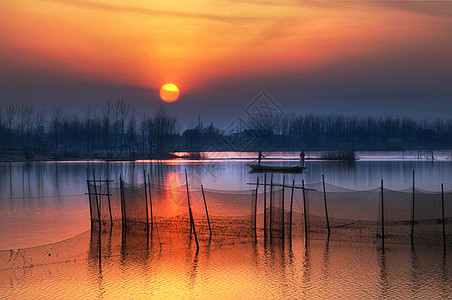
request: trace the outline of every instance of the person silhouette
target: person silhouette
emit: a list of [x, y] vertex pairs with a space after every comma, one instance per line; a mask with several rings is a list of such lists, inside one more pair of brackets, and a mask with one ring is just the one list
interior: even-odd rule
[[300, 161], [303, 166], [305, 165], [305, 154], [303, 150], [300, 154]]
[[258, 160], [258, 165], [261, 165], [261, 159], [264, 157], [266, 157], [262, 155], [262, 151], [259, 151]]

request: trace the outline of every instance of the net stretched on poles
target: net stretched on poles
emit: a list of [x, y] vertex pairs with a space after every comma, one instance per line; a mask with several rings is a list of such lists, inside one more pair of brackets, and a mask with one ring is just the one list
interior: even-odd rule
[[[412, 236], [417, 239], [440, 240], [445, 236], [447, 240], [452, 234], [452, 192], [447, 190], [443, 193], [409, 189], [397, 191], [380, 188], [362, 191], [346, 189], [326, 183], [324, 188], [321, 183], [306, 184], [304, 194], [299, 183], [292, 194], [291, 185], [286, 183], [284, 190], [276, 184], [271, 189], [268, 183], [265, 192], [263, 184], [258, 187], [257, 194], [255, 188], [244, 190], [220, 190], [204, 188], [204, 196], [200, 186], [188, 185], [191, 208], [195, 224], [201, 234], [207, 233], [211, 229], [214, 235], [220, 233], [224, 235], [256, 236], [256, 232], [264, 231], [275, 237], [288, 236], [290, 226], [294, 234], [327, 233], [329, 224], [332, 235], [347, 238], [370, 238], [381, 237], [383, 221], [385, 238], [396, 241], [408, 239]], [[188, 209], [187, 186], [176, 184], [164, 185], [150, 184], [131, 184], [123, 182], [110, 188], [106, 183], [89, 184], [90, 194], [91, 216], [94, 224], [110, 224], [110, 207], [113, 224], [123, 223], [129, 225], [156, 222], [173, 230], [190, 230]], [[384, 202], [384, 217], [381, 208], [382, 198]], [[206, 205], [209, 216], [207, 220]], [[93, 193], [96, 188], [98, 194]]]
[[120, 190], [121, 189], [109, 186], [112, 184], [105, 182], [96, 182], [95, 186], [93, 182], [88, 182], [88, 193], [90, 208], [91, 215], [91, 219], [94, 225], [98, 225], [99, 223], [103, 225], [120, 223], [122, 221], [121, 214], [122, 212], [120, 196]]

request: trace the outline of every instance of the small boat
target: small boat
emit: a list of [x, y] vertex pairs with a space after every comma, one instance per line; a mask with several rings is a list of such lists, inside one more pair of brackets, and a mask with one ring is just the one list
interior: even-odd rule
[[305, 166], [296, 165], [290, 166], [271, 166], [267, 165], [251, 164], [247, 164], [252, 170], [254, 172], [271, 172], [292, 173], [300, 173], [307, 169], [309, 169]]

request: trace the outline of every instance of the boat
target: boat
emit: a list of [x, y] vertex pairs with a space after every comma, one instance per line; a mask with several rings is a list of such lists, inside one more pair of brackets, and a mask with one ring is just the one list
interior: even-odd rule
[[305, 166], [296, 165], [288, 166], [273, 166], [258, 164], [247, 164], [252, 170], [252, 172], [271, 172], [292, 173], [300, 173], [307, 169], [309, 169]]

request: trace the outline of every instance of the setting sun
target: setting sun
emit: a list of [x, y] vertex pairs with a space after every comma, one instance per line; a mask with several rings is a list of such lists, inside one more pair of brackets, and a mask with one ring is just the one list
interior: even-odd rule
[[177, 100], [179, 96], [179, 91], [178, 87], [174, 84], [170, 83], [167, 83], [162, 86], [160, 90], [160, 96], [163, 101], [168, 102], [173, 102]]

